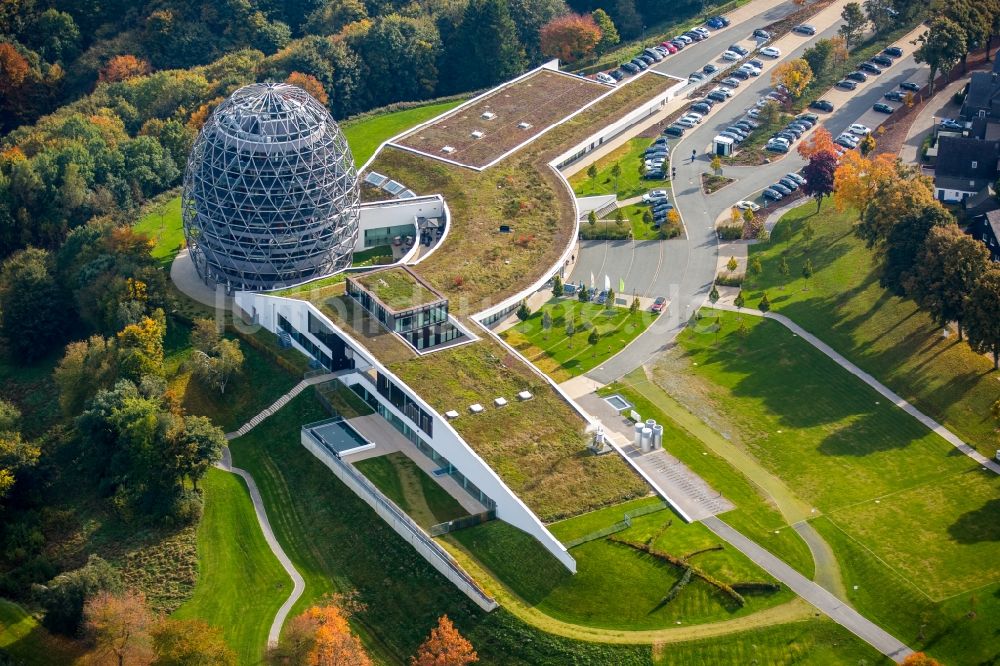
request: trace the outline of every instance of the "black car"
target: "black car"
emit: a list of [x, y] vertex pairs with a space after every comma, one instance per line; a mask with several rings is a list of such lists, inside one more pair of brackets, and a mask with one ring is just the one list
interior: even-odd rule
[[764, 63], [760, 60], [755, 58], [748, 60], [746, 64], [748, 64], [760, 69], [764, 68]]
[[640, 58], [635, 58], [630, 62], [633, 64], [639, 69], [644, 70], [648, 68], [648, 64]]
[[619, 69], [615, 69], [608, 72], [608, 75], [612, 77], [616, 81], [621, 81], [625, 77], [625, 73], [624, 73]]
[[706, 74], [712, 74], [718, 72], [718, 67], [712, 64], [706, 64], [701, 70]]
[[801, 24], [792, 28], [792, 31], [801, 34], [812, 36], [816, 34], [816, 28], [809, 24]]
[[784, 196], [791, 194], [791, 189], [787, 187], [780, 183], [775, 183], [770, 186], [770, 188], [777, 191]]
[[653, 61], [658, 62], [662, 61], [664, 59], [662, 55], [658, 52], [650, 48], [648, 48], [643, 51], [643, 57], [647, 57], [652, 59]]
[[678, 137], [683, 136], [686, 130], [685, 128], [679, 125], [674, 124], [666, 128], [663, 133], [667, 135]]
[[871, 58], [871, 62], [883, 67], [888, 67], [893, 64], [893, 60], [887, 56], [879, 54]]
[[919, 84], [912, 82], [903, 82], [899, 84], [899, 87], [905, 90], [917, 92], [922, 88]]
[[774, 134], [772, 138], [783, 138], [787, 140], [791, 143], [797, 140], [798, 136], [789, 131], [783, 130]]
[[780, 178], [778, 182], [793, 191], [798, 189], [799, 185], [797, 182], [786, 176], [787, 177]]
[[815, 124], [819, 122], [819, 118], [816, 114], [808, 113], [802, 113], [795, 117], [797, 120], [811, 122], [809, 123]]
[[884, 98], [888, 100], [897, 102], [901, 102], [905, 101], [905, 94], [900, 91], [894, 90], [884, 94]]
[[891, 114], [894, 110], [890, 105], [883, 103], [877, 103], [873, 105], [873, 110], [877, 112], [887, 114]]
[[727, 97], [726, 95], [722, 93], [717, 91], [713, 91], [707, 95], [707, 99], [710, 99], [716, 102], [722, 102], [726, 101]]
[[859, 70], [872, 74], [877, 75], [882, 73], [882, 69], [876, 65], [870, 62], [862, 62], [858, 67]]
[[641, 60], [648, 66], [655, 64], [656, 61], [649, 55], [642, 54], [637, 57]]
[[628, 62], [621, 64], [620, 68], [631, 74], [635, 74], [639, 72], [640, 68], [632, 62]]
[[902, 57], [903, 53], [902, 48], [891, 46], [884, 49], [882, 53], [893, 58], [898, 58]]
[[802, 126], [806, 130], [810, 129], [815, 126], [815, 122], [806, 118], [798, 118], [791, 124]]
[[728, 47], [728, 50], [738, 53], [742, 56], [746, 56], [749, 52], [747, 49], [737, 44], [735, 44]]
[[734, 122], [734, 127], [738, 128], [747, 133], [755, 129], [755, 124], [751, 123], [746, 120], [741, 120], [735, 123]]
[[826, 100], [815, 100], [809, 104], [809, 108], [827, 112], [832, 112], [834, 109], [834, 105], [830, 102]]
[[716, 101], [707, 97], [699, 101], [699, 103], [702, 103], [707, 105], [711, 108], [712, 106], [713, 108], [716, 103]]
[[735, 125], [727, 127], [725, 131], [733, 133], [738, 135], [744, 138], [749, 134], [748, 131], [740, 127]]
[[756, 38], [759, 38], [767, 40], [771, 39], [771, 34], [767, 31], [763, 29], [757, 29], [753, 31], [752, 36]]
[[838, 81], [835, 85], [836, 87], [847, 90], [855, 90], [857, 87], [857, 83], [851, 80], [843, 79], [845, 80]]
[[707, 114], [711, 111], [711, 107], [709, 105], [702, 102], [694, 104], [690, 107], [690, 110], [703, 114]]
[[847, 79], [858, 82], [864, 82], [868, 80], [868, 76], [864, 72], [858, 71], [853, 71], [846, 75]]
[[801, 137], [804, 133], [804, 130], [799, 127], [790, 125], [785, 127], [782, 131], [784, 133], [790, 133], [796, 137], [796, 139]]
[[751, 75], [747, 72], [743, 70], [736, 69], [729, 73], [733, 77], [744, 81], [749, 79]]

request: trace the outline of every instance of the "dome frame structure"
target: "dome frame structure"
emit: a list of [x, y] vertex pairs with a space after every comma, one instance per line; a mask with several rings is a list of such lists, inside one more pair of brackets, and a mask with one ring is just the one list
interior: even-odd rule
[[263, 291], [293, 285], [341, 271], [350, 265], [359, 230], [360, 191], [352, 154], [344, 136], [326, 108], [302, 89], [288, 84], [263, 83], [241, 87], [217, 107], [200, 132], [192, 148], [185, 173], [182, 196], [183, 230], [191, 258], [200, 277], [207, 283], [224, 284], [228, 293], [237, 290]]

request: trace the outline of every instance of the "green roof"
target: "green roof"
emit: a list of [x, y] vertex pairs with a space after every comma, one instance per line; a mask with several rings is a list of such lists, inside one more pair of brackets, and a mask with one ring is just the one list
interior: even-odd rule
[[349, 279], [363, 287], [390, 309], [397, 312], [435, 303], [445, 300], [442, 296], [427, 286], [408, 270], [401, 268], [391, 268], [349, 277]]

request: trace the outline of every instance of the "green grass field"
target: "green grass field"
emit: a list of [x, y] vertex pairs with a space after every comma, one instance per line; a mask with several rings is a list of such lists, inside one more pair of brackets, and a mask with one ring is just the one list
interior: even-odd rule
[[[694, 578], [672, 601], [664, 602], [663, 597], [682, 576], [681, 569], [609, 539], [597, 539], [575, 547], [570, 552], [577, 561], [577, 573], [573, 576], [531, 537], [504, 522], [496, 521], [457, 531], [450, 535], [524, 600], [551, 617], [568, 623], [610, 629], [635, 630], [666, 628], [680, 622], [691, 624], [740, 617], [792, 599], [795, 595], [787, 590], [745, 594], [747, 604], [741, 607], [702, 579]], [[699, 523], [686, 524], [669, 509], [633, 518], [631, 527], [613, 536], [642, 544], [649, 540], [656, 549], [680, 557], [720, 545], [719, 540]], [[690, 562], [725, 583], [773, 580], [738, 551], [725, 546], [719, 550], [692, 556]], [[658, 500], [654, 498], [626, 503], [553, 524], [550, 529], [565, 542], [621, 520], [625, 511]]]
[[359, 461], [355, 465], [364, 475], [418, 524], [425, 529], [436, 524], [452, 520], [469, 514], [459, 503], [403, 453], [397, 452], [391, 454]]
[[[632, 313], [625, 307], [609, 307], [590, 302], [586, 303], [570, 298], [560, 298], [551, 300], [525, 320], [500, 335], [542, 370], [560, 382], [588, 371], [619, 352], [653, 322], [656, 315], [642, 309]], [[597, 329], [601, 340], [595, 345], [591, 345], [588, 340], [592, 327]], [[544, 312], [551, 316], [551, 327], [547, 332], [543, 327]], [[567, 334], [567, 323], [573, 320], [575, 331], [571, 339]]]
[[[883, 623], [901, 639], [954, 659], [963, 652], [949, 652], [983, 631], [972, 622], [961, 622], [953, 607], [975, 600], [996, 612], [994, 594], [1000, 581], [1000, 530], [1000, 503], [996, 499], [1000, 480], [979, 471], [978, 466], [935, 435], [776, 322], [744, 316], [750, 330], [745, 339], [736, 334], [737, 314], [725, 313], [719, 342], [705, 318], [699, 330], [687, 329], [679, 338], [685, 363], [699, 394], [736, 442], [789, 485], [798, 496], [809, 499], [825, 517], [813, 522], [837, 554], [851, 598], [862, 612]], [[1000, 641], [993, 635], [976, 654], [995, 655], [1000, 649]], [[935, 640], [928, 629], [921, 635], [920, 624], [937, 627]], [[911, 610], [900, 598], [920, 600]], [[676, 358], [669, 369], [677, 373]]]
[[623, 145], [595, 162], [598, 172], [595, 178], [591, 179], [587, 174], [587, 170], [581, 170], [570, 177], [569, 181], [577, 196], [587, 196], [615, 194], [615, 180], [611, 173], [612, 167], [617, 163], [622, 170], [617, 182], [617, 197], [623, 200], [640, 195], [651, 189], [662, 188], [665, 181], [643, 179], [639, 169], [643, 161], [643, 152], [653, 142], [649, 138], [633, 138]]
[[275, 614], [293, 587], [290, 579], [270, 550], [261, 532], [245, 483], [235, 475], [212, 468], [203, 480], [206, 501], [204, 514], [198, 530], [198, 579], [192, 597], [174, 613], [177, 618], [198, 618], [221, 629], [228, 643], [237, 651], [239, 663], [252, 664], [262, 663], [269, 630]]
[[48, 666], [52, 664], [71, 664], [83, 654], [82, 645], [49, 633], [37, 620], [16, 603], [0, 598], [0, 662], [28, 666]]
[[[997, 422], [989, 416], [991, 406], [998, 396], [997, 373], [992, 370], [991, 360], [971, 352], [966, 344], [958, 342], [956, 336], [941, 338], [941, 329], [911, 301], [892, 296], [879, 286], [871, 254], [851, 232], [856, 216], [854, 212], [837, 213], [828, 201], [818, 215], [814, 203], [808, 203], [786, 214], [773, 231], [770, 243], [750, 246], [751, 255], [760, 257], [764, 271], [753, 289], [745, 290], [746, 301], [755, 304], [766, 289], [774, 310], [787, 316], [818, 337], [989, 457], [995, 454]], [[807, 285], [800, 275], [806, 257], [813, 262], [814, 275]], [[802, 228], [808, 219], [816, 235], [809, 244], [802, 240]], [[782, 278], [777, 267], [783, 254], [790, 267], [791, 278]]]
[[185, 242], [182, 228], [181, 199], [177, 196], [154, 207], [135, 224], [134, 230], [149, 237], [154, 243], [151, 254], [167, 271], [174, 258], [182, 248]]
[[424, 122], [461, 104], [463, 100], [455, 100], [426, 105], [364, 118], [354, 121], [348, 120], [341, 125], [353, 155], [356, 166], [360, 168], [374, 153], [382, 142], [400, 133], [409, 128]]

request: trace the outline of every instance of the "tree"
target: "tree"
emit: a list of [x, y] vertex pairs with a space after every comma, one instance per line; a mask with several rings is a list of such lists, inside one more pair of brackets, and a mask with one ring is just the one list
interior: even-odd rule
[[861, 141], [858, 147], [863, 157], [866, 157], [873, 152], [876, 147], [877, 143], [872, 133], [868, 133]]
[[321, 82], [315, 77], [309, 74], [305, 74], [301, 72], [292, 71], [286, 79], [285, 82], [303, 89], [318, 101], [324, 106], [328, 103], [329, 99], [328, 95]]
[[[375, 17], [368, 29], [359, 29], [346, 38], [348, 43], [358, 55], [361, 64], [364, 81], [392, 81], [391, 85], [360, 86], [357, 93], [367, 97], [368, 105], [377, 107], [400, 101], [423, 99], [432, 96], [437, 89], [439, 77], [438, 65], [442, 54], [441, 38], [436, 24], [430, 18], [422, 16], [406, 16], [395, 12]], [[339, 93], [338, 89], [328, 90], [335, 95]]]
[[968, 303], [964, 310], [965, 326], [969, 345], [977, 353], [991, 353], [994, 361], [994, 370], [998, 369], [1000, 361], [1000, 268], [991, 267], [981, 277], [969, 295]]
[[593, 327], [588, 337], [588, 342], [592, 347], [593, 351], [592, 355], [596, 356], [597, 345], [600, 340], [600, 335], [596, 327]]
[[551, 315], [548, 310], [543, 310], [541, 326], [545, 339], [548, 339], [549, 333], [552, 327], [553, 323]]
[[610, 16], [603, 9], [600, 8], [593, 10], [592, 17], [600, 30], [601, 36], [596, 48], [597, 54], [604, 54], [620, 42], [620, 37], [616, 27]]
[[85, 603], [101, 591], [119, 594], [123, 592], [124, 588], [120, 574], [115, 568], [99, 556], [91, 554], [85, 565], [77, 569], [61, 573], [44, 585], [36, 585], [33, 591], [45, 611], [42, 623], [50, 631], [68, 636], [75, 636], [83, 623]]
[[936, 201], [926, 206], [915, 209], [897, 219], [888, 230], [884, 244], [878, 253], [880, 285], [900, 297], [906, 295], [924, 248], [924, 244], [930, 231], [936, 226], [955, 225], [954, 217]]
[[614, 290], [608, 290], [606, 301], [606, 305], [609, 310], [614, 307], [616, 295]]
[[614, 180], [615, 186], [615, 193], [617, 196], [618, 190], [618, 180], [621, 175], [622, 171], [620, 164], [617, 162], [611, 167], [610, 174]]
[[766, 291], [762, 296], [761, 300], [759, 301], [758, 308], [760, 311], [766, 313], [771, 309], [771, 305], [766, 293]]
[[117, 345], [119, 352], [119, 367], [121, 376], [137, 381], [145, 375], [163, 375], [163, 342], [166, 330], [165, 314], [159, 309], [152, 317], [144, 317], [137, 323], [126, 326], [117, 336]]
[[[524, 51], [517, 35], [517, 27], [512, 20], [506, 0], [471, 0], [467, 6], [461, 22], [450, 41], [446, 60], [456, 70], [441, 78], [454, 83], [451, 87], [452, 92], [481, 89], [512, 78], [521, 72], [525, 63]], [[466, 65], [475, 62], [475, 67]]]
[[826, 73], [832, 62], [834, 51], [834, 44], [832, 40], [828, 39], [818, 39], [815, 44], [804, 51], [802, 57], [808, 64], [812, 72], [817, 76], [821, 76]]
[[0, 267], [0, 333], [6, 341], [12, 361], [16, 363], [29, 363], [47, 354], [63, 340], [68, 328], [68, 308], [63, 289], [52, 273], [52, 257], [47, 251], [35, 248], [30, 248], [11, 255]]
[[719, 300], [720, 296], [718, 289], [717, 290], [717, 285], [713, 283], [712, 288], [709, 294], [709, 300], [713, 305]]
[[710, 163], [710, 167], [716, 175], [721, 175], [722, 165], [721, 159], [718, 155], [714, 155]]
[[773, 86], [783, 85], [787, 90], [796, 100], [800, 97], [813, 78], [813, 73], [807, 61], [801, 58], [793, 60], [782, 62], [773, 69], [771, 76], [771, 82]]
[[99, 80], [104, 82], [113, 83], [127, 80], [135, 77], [147, 75], [151, 70], [150, 66], [148, 62], [133, 55], [129, 54], [113, 56], [99, 72]]
[[240, 348], [239, 340], [221, 339], [212, 347], [210, 354], [197, 349], [192, 355], [195, 374], [198, 378], [224, 395], [228, 382], [233, 376], [241, 371], [244, 361], [244, 356]]
[[220, 629], [210, 625], [199, 619], [168, 619], [158, 623], [152, 631], [152, 641], [157, 657], [154, 666], [236, 666], [236, 654], [227, 644]]
[[934, 93], [934, 80], [939, 72], [945, 72], [951, 69], [967, 51], [967, 34], [961, 26], [945, 16], [939, 15], [932, 20], [927, 31], [921, 34], [916, 41], [918, 46], [914, 53], [914, 60], [919, 63], [926, 63], [929, 68], [929, 95]]
[[20, 420], [20, 411], [12, 404], [0, 399], [0, 499], [7, 497], [18, 483], [22, 483], [32, 470], [37, 465], [41, 452], [37, 446], [23, 440], [22, 436], [18, 429]]
[[649, 209], [643, 211], [642, 218], [643, 223], [647, 225], [652, 225], [654, 222], [653, 214]]
[[566, 320], [565, 332], [567, 339], [568, 343], [568, 347], [572, 348], [572, 339], [576, 332], [575, 322], [574, 322], [572, 317], [568, 316]]
[[762, 263], [758, 255], [754, 255], [748, 264], [747, 272], [751, 277], [756, 278], [762, 274], [763, 270]]
[[817, 203], [817, 213], [821, 208], [823, 199], [830, 196], [835, 191], [835, 176], [837, 169], [837, 159], [835, 154], [830, 152], [819, 152], [812, 155], [802, 172], [806, 181], [802, 186], [803, 193], [814, 198]]
[[79, 52], [80, 32], [78, 27], [70, 14], [50, 8], [34, 17], [31, 27], [24, 36], [28, 43], [45, 60], [49, 62], [60, 62], [67, 64], [76, 58]]
[[117, 378], [117, 351], [114, 341], [95, 335], [84, 341], [73, 342], [67, 345], [65, 354], [54, 372], [54, 380], [58, 390], [60, 406], [65, 416], [75, 416], [81, 412], [85, 404], [101, 389], [109, 389]]
[[922, 652], [913, 652], [906, 657], [901, 663], [902, 666], [941, 666], [940, 662], [928, 656]]
[[834, 176], [835, 203], [839, 212], [851, 208], [858, 210], [859, 220], [863, 219], [865, 210], [876, 198], [876, 193], [882, 188], [899, 177], [894, 156], [883, 153], [872, 159], [865, 158], [855, 151], [847, 151], [840, 160]]
[[215, 320], [206, 318], [198, 318], [193, 320], [190, 338], [191, 345], [195, 350], [199, 350], [205, 352], [210, 352], [221, 339], [221, 334], [218, 325]]
[[588, 177], [591, 181], [595, 180], [598, 174], [598, 170], [596, 164], [592, 163], [587, 169], [586, 173]]
[[586, 287], [587, 286], [581, 286], [577, 293], [579, 301], [583, 302], [587, 302], [590, 298], [590, 294]]
[[803, 239], [807, 244], [814, 238], [815, 232], [810, 220], [808, 220], [803, 224], [802, 235]]
[[800, 156], [809, 161], [813, 156], [824, 153], [830, 154], [836, 156], [836, 145], [833, 141], [833, 137], [827, 129], [821, 125], [814, 130], [810, 135], [801, 141], [797, 149]]
[[787, 259], [783, 253], [779, 262], [778, 269], [779, 274], [786, 278], [790, 275], [790, 267], [788, 263]]
[[892, 6], [892, 0], [864, 0], [863, 5], [865, 16], [872, 25], [875, 33], [880, 35], [890, 31], [897, 23], [896, 13]]
[[175, 462], [176, 473], [180, 476], [185, 477], [192, 483], [193, 488], [197, 491], [199, 480], [204, 477], [210, 467], [220, 460], [226, 441], [223, 431], [212, 423], [207, 417], [188, 415], [183, 418], [183, 428], [178, 432], [172, 433], [172, 441], [169, 448]]
[[520, 321], [524, 321], [528, 319], [531, 315], [531, 311], [528, 306], [526, 301], [522, 300], [522, 301], [516, 312], [516, 315]]
[[875, 249], [877, 253], [883, 250], [891, 229], [901, 219], [922, 210], [932, 211], [941, 209], [934, 197], [933, 184], [928, 177], [918, 176], [912, 178], [898, 177], [889, 181], [877, 191], [877, 197], [869, 203], [859, 224], [854, 227], [855, 235], [864, 240], [868, 249]]
[[740, 290], [734, 300], [734, 305], [738, 310], [742, 309], [745, 305], [745, 299], [742, 290]]
[[543, 26], [540, 32], [540, 48], [544, 56], [557, 58], [563, 63], [570, 63], [590, 55], [601, 40], [601, 31], [591, 15], [567, 14], [553, 19]]
[[802, 275], [806, 283], [804, 290], [808, 290], [808, 283], [809, 279], [813, 276], [813, 268], [811, 260], [808, 257], [803, 265], [802, 271]]
[[590, 227], [595, 227], [597, 222], [597, 216], [595, 210], [588, 211], [588, 223], [592, 226]]
[[642, 19], [636, 10], [635, 0], [616, 0], [614, 7], [611, 11], [611, 15], [618, 30], [622, 37], [627, 39], [631, 39], [639, 36], [643, 26]]
[[27, 59], [22, 55], [8, 42], [2, 42], [0, 46], [0, 94], [5, 96], [12, 95], [15, 90], [21, 87], [28, 78], [31, 71], [31, 66]]
[[417, 653], [411, 660], [411, 666], [464, 666], [478, 661], [478, 656], [470, 642], [461, 635], [447, 616], [443, 615], [439, 619], [438, 624], [418, 649]]
[[561, 297], [564, 292], [563, 282], [561, 277], [558, 274], [553, 277], [553, 284], [552, 291], [554, 297]]
[[371, 661], [359, 639], [351, 631], [347, 621], [351, 613], [359, 608], [350, 597], [345, 598], [341, 594], [325, 599], [322, 605], [313, 606], [291, 620], [282, 634], [278, 645], [269, 653], [270, 661], [277, 664], [319, 666], [369, 666]]
[[116, 664], [120, 666], [136, 664], [151, 664], [154, 659], [150, 634], [155, 622], [143, 595], [128, 591], [118, 595], [102, 590], [86, 603], [84, 610], [86, 633], [95, 647], [92, 657], [97, 664]]
[[615, 212], [614, 219], [617, 226], [621, 227], [624, 223], [625, 219], [626, 219], [624, 211], [618, 207]]
[[728, 272], [735, 272], [738, 267], [738, 263], [735, 257], [732, 255], [726, 265]]
[[[528, 62], [536, 62], [541, 58], [540, 41], [541, 28], [555, 17], [568, 13], [568, 8], [565, 0], [507, 0], [510, 14], [513, 22], [517, 29], [518, 38], [526, 53]], [[433, 7], [430, 11], [436, 13], [436, 6], [428, 6]]]
[[841, 17], [844, 23], [838, 30], [838, 34], [844, 38], [847, 48], [850, 49], [860, 41], [868, 24], [868, 20], [861, 6], [858, 2], [848, 2], [841, 13]]
[[635, 314], [639, 310], [640, 304], [639, 300], [637, 296], [635, 296], [632, 301], [629, 309], [631, 314]]
[[989, 251], [983, 243], [962, 232], [956, 224], [932, 227], [924, 241], [922, 253], [916, 263], [914, 277], [908, 285], [907, 291], [923, 309], [927, 311], [938, 325], [944, 326], [951, 321], [957, 321], [959, 340], [963, 338], [963, 322], [969, 297], [975, 286], [989, 266]]
[[944, 15], [951, 19], [954, 23], [962, 28], [966, 36], [966, 47], [961, 56], [963, 71], [966, 71], [966, 62], [969, 51], [981, 46], [986, 43], [992, 32], [994, 20], [993, 15], [998, 9], [994, 6], [990, 6], [993, 0], [952, 0], [943, 5]]

